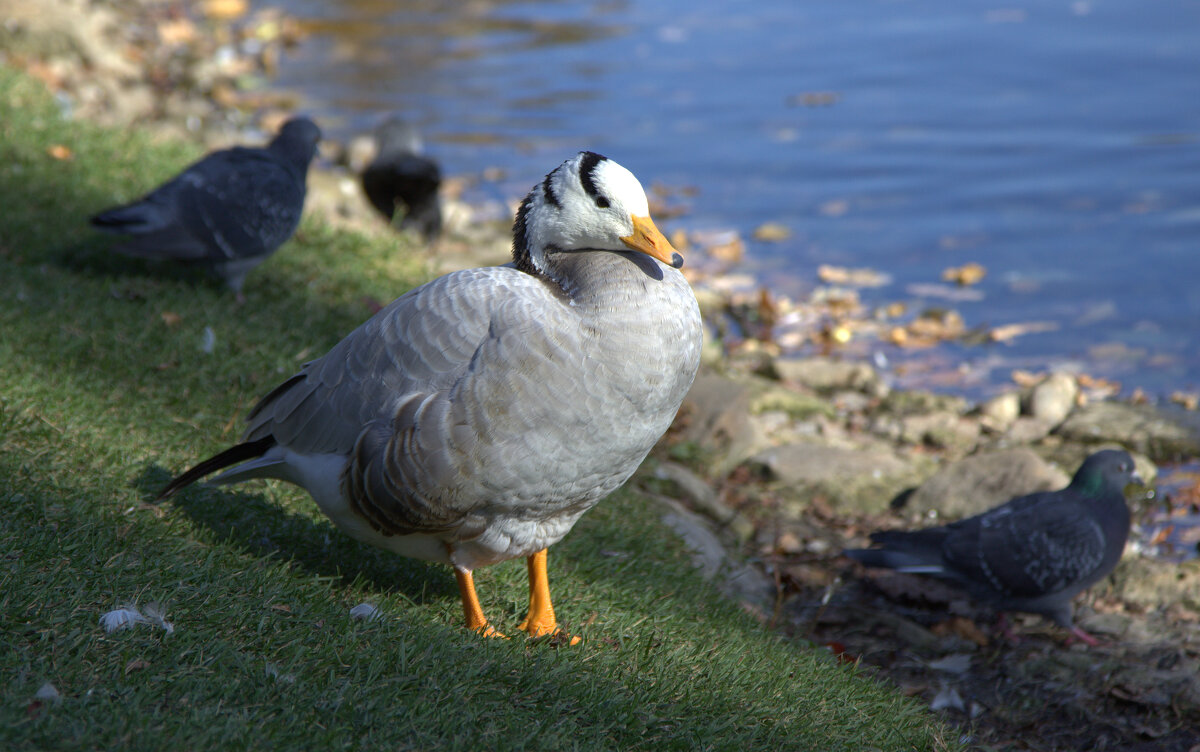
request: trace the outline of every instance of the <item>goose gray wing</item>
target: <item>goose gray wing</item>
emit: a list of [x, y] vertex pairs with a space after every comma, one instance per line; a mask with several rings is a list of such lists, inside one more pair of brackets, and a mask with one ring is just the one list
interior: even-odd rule
[[[569, 401], [573, 396], [569, 380], [557, 378], [551, 362], [565, 368], [579, 344], [565, 339], [552, 322], [562, 305], [543, 282], [509, 267], [464, 270], [438, 279], [395, 300], [317, 360], [264, 398], [251, 413], [246, 442], [270, 436], [280, 445], [299, 454], [346, 454], [349, 460], [341, 484], [353, 507], [378, 529], [398, 534], [463, 526], [469, 513], [483, 505], [517, 497], [529, 490], [520, 477], [545, 430], [539, 409], [521, 410], [536, 391], [545, 403], [544, 380], [551, 379]], [[555, 452], [542, 446], [551, 462]], [[503, 362], [507, 368], [488, 367]]]

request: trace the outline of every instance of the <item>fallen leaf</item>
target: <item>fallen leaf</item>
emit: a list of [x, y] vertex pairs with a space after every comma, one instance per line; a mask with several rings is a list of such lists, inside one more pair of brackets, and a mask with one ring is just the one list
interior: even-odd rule
[[945, 269], [942, 273], [942, 279], [948, 282], [952, 282], [961, 286], [969, 286], [977, 283], [983, 279], [986, 275], [986, 268], [979, 264], [974, 262], [970, 262], [960, 267], [953, 267]]
[[202, 11], [207, 18], [214, 20], [230, 21], [241, 17], [246, 14], [249, 6], [248, 0], [204, 0], [201, 5]]
[[819, 279], [828, 284], [835, 284], [859, 287], [880, 287], [891, 283], [892, 278], [888, 275], [870, 268], [847, 268], [823, 264], [818, 266], [817, 274]]
[[1191, 392], [1175, 391], [1170, 396], [1170, 402], [1183, 406], [1186, 410], [1195, 411], [1200, 405], [1200, 393]]
[[995, 327], [988, 331], [988, 339], [995, 342], [1007, 342], [1019, 336], [1027, 334], [1054, 331], [1058, 329], [1058, 325], [1054, 322], [1027, 322], [1025, 323], [1016, 323]]
[[50, 146], [47, 150], [47, 154], [54, 159], [62, 161], [68, 161], [73, 159], [73, 152], [69, 147], [59, 144]]
[[189, 18], [179, 18], [166, 21], [157, 27], [159, 39], [163, 44], [181, 46], [192, 42], [196, 37], [196, 29], [194, 24]]
[[141, 659], [133, 659], [127, 663], [124, 669], [124, 674], [128, 675], [132, 672], [142, 670], [150, 667], [151, 665], [148, 661]]
[[182, 317], [177, 313], [170, 311], [163, 311], [160, 315], [163, 323], [169, 327], [174, 327], [181, 323]]
[[757, 227], [753, 232], [753, 237], [757, 240], [767, 242], [776, 242], [785, 240], [791, 237], [792, 233], [791, 229], [779, 223], [768, 222]]

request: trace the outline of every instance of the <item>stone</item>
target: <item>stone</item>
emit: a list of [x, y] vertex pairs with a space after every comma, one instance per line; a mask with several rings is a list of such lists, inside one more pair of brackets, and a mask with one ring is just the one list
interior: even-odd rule
[[775, 593], [774, 583], [758, 570], [748, 564], [736, 562], [730, 559], [720, 541], [702, 518], [685, 509], [679, 503], [664, 497], [654, 496], [662, 506], [662, 522], [679, 536], [693, 555], [693, 564], [705, 579], [713, 580], [724, 595], [748, 606], [753, 610], [764, 611], [773, 604]]
[[1171, 562], [1139, 556], [1127, 556], [1119, 564], [1112, 576], [1114, 593], [1117, 598], [1125, 602], [1149, 608], [1157, 608], [1177, 604], [1194, 612], [1200, 612], [1200, 560], [1194, 559], [1181, 562]]
[[1051, 374], [1045, 379], [1030, 390], [1025, 406], [1027, 414], [1036, 419], [1055, 426], [1062, 422], [1074, 408], [1079, 392], [1079, 387], [1074, 377], [1065, 373], [1057, 372]]
[[692, 508], [722, 527], [730, 530], [739, 541], [746, 541], [754, 533], [752, 523], [739, 513], [724, 503], [709, 483], [697, 474], [682, 465], [671, 462], [662, 462], [654, 470], [655, 477], [670, 481], [678, 487], [681, 496]]
[[989, 430], [999, 433], [1005, 432], [1016, 421], [1020, 414], [1020, 396], [1015, 392], [1009, 392], [992, 397], [980, 405], [978, 409], [982, 425]]
[[906, 509], [923, 514], [933, 511], [949, 520], [973, 516], [1005, 502], [1014, 497], [1039, 491], [1056, 490], [1066, 486], [1070, 479], [1063, 471], [1048, 464], [1030, 449], [1022, 447], [973, 455], [946, 465], [917, 488], [907, 500]]
[[892, 499], [920, 480], [921, 469], [884, 448], [861, 449], [830, 446], [817, 443], [796, 443], [765, 449], [750, 458], [749, 462], [766, 470], [769, 478], [782, 487], [781, 497], [792, 512], [802, 511], [816, 494], [824, 497], [835, 507], [845, 510], [881, 512], [888, 508]]
[[663, 441], [669, 444], [688, 442], [694, 442], [702, 453], [709, 456], [709, 465], [714, 477], [724, 474], [758, 450], [765, 441], [751, 415], [750, 405], [755, 391], [751, 384], [732, 380], [703, 370], [697, 377], [684, 401], [674, 424]]
[[1010, 425], [1004, 437], [1010, 442], [1016, 444], [1030, 444], [1041, 440], [1048, 436], [1057, 424], [1046, 419], [1030, 416], [1020, 416]]
[[752, 398], [750, 408], [753, 413], [758, 414], [769, 411], [781, 411], [793, 420], [805, 420], [821, 415], [832, 418], [836, 415], [836, 410], [830, 402], [817, 396], [796, 390], [775, 386], [767, 388]]
[[872, 366], [866, 363], [846, 361], [825, 357], [812, 357], [799, 359], [779, 359], [775, 361], [774, 366], [776, 372], [782, 380], [799, 384], [819, 392], [832, 392], [846, 390], [851, 390], [873, 394], [880, 382], [879, 375]]
[[1133, 405], [1115, 402], [1095, 402], [1077, 409], [1056, 429], [1056, 434], [1067, 440], [1087, 444], [1114, 443], [1146, 455], [1157, 464], [1200, 456], [1200, 428], [1190, 425], [1170, 414], [1151, 405]]
[[979, 438], [981, 430], [979, 422], [960, 416], [956, 412], [939, 412], [906, 416], [900, 419], [900, 440], [910, 444], [928, 446], [933, 448], [949, 450], [952, 454], [965, 454], [974, 448]]

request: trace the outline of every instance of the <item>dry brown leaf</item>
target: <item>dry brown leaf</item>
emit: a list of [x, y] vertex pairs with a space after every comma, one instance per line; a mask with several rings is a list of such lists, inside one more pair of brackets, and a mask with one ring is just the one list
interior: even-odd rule
[[191, 43], [197, 36], [195, 25], [189, 18], [178, 18], [165, 21], [157, 27], [158, 35], [161, 42], [167, 45], [185, 45]]
[[1174, 391], [1170, 396], [1170, 402], [1183, 406], [1186, 410], [1193, 411], [1197, 409], [1200, 404], [1200, 394], [1193, 392]]
[[669, 241], [674, 248], [681, 251], [686, 250], [689, 246], [689, 239], [686, 231], [682, 229], [676, 229], [670, 236]]
[[858, 287], [881, 287], [890, 283], [891, 279], [888, 275], [870, 268], [850, 268], [821, 264], [818, 268], [817, 273], [820, 280], [828, 284], [846, 285]]
[[757, 240], [767, 242], [776, 242], [785, 240], [791, 237], [792, 233], [791, 229], [779, 223], [769, 222], [761, 225], [753, 231], [753, 237]]
[[724, 262], [733, 263], [741, 261], [744, 256], [745, 247], [743, 242], [739, 237], [735, 237], [728, 242], [711, 246], [707, 249], [709, 254], [714, 258]]
[[1034, 386], [1040, 383], [1045, 378], [1045, 374], [1036, 374], [1032, 372], [1020, 369], [1016, 369], [1011, 372], [1010, 377], [1013, 382], [1019, 386], [1026, 388]]
[[1006, 342], [1026, 334], [1054, 331], [1059, 327], [1055, 322], [1026, 322], [999, 326], [989, 330], [988, 337], [991, 341], [1000, 342]]
[[245, 15], [249, 8], [248, 0], [203, 0], [201, 7], [203, 14], [209, 19], [221, 21], [228, 21], [237, 19]]
[[124, 674], [128, 675], [131, 672], [145, 669], [150, 667], [151, 665], [148, 661], [141, 659], [133, 659], [126, 664], [124, 670]]
[[989, 639], [973, 620], [960, 616], [954, 616], [947, 620], [934, 625], [931, 630], [940, 636], [954, 635], [983, 647], [988, 645]]
[[181, 323], [182, 317], [177, 313], [170, 311], [163, 311], [160, 315], [163, 322], [168, 327], [172, 328]]
[[73, 159], [73, 151], [68, 147], [61, 144], [51, 145], [47, 150], [47, 154], [54, 159], [62, 161], [68, 161]]
[[949, 282], [953, 282], [961, 286], [969, 286], [977, 283], [983, 279], [986, 275], [986, 268], [979, 264], [974, 262], [970, 262], [960, 267], [954, 267], [948, 268], [942, 272], [942, 280]]

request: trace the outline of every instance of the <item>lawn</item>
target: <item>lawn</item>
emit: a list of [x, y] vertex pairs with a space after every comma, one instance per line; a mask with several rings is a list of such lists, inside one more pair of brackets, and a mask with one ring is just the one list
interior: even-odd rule
[[[194, 487], [162, 506], [148, 503], [174, 472], [236, 440], [243, 416], [256, 399], [370, 315], [372, 307], [427, 279], [426, 265], [401, 238], [364, 239], [307, 217], [296, 237], [247, 279], [245, 304], [206, 278], [106, 254], [110, 240], [88, 229], [88, 214], [137, 196], [200, 155], [193, 146], [63, 119], [41, 84], [0, 64], [0, 505], [0, 749], [594, 749], [881, 750], [957, 748], [950, 732], [915, 702], [819, 649], [783, 641], [721, 598], [689, 567], [687, 554], [644, 497], [622, 490], [589, 513], [550, 555], [551, 583], [560, 620], [585, 641], [571, 648], [544, 641], [485, 639], [465, 631], [451, 571], [368, 548], [339, 534], [295, 487], [257, 482], [229, 489]], [[514, 632], [527, 598], [523, 562], [511, 562], [476, 573], [484, 608], [502, 631]], [[113, 608], [154, 604], [164, 608], [173, 632], [149, 623], [106, 634], [99, 617]], [[363, 601], [378, 606], [382, 618], [355, 622], [348, 610]], [[48, 682], [58, 698], [36, 696]]]

